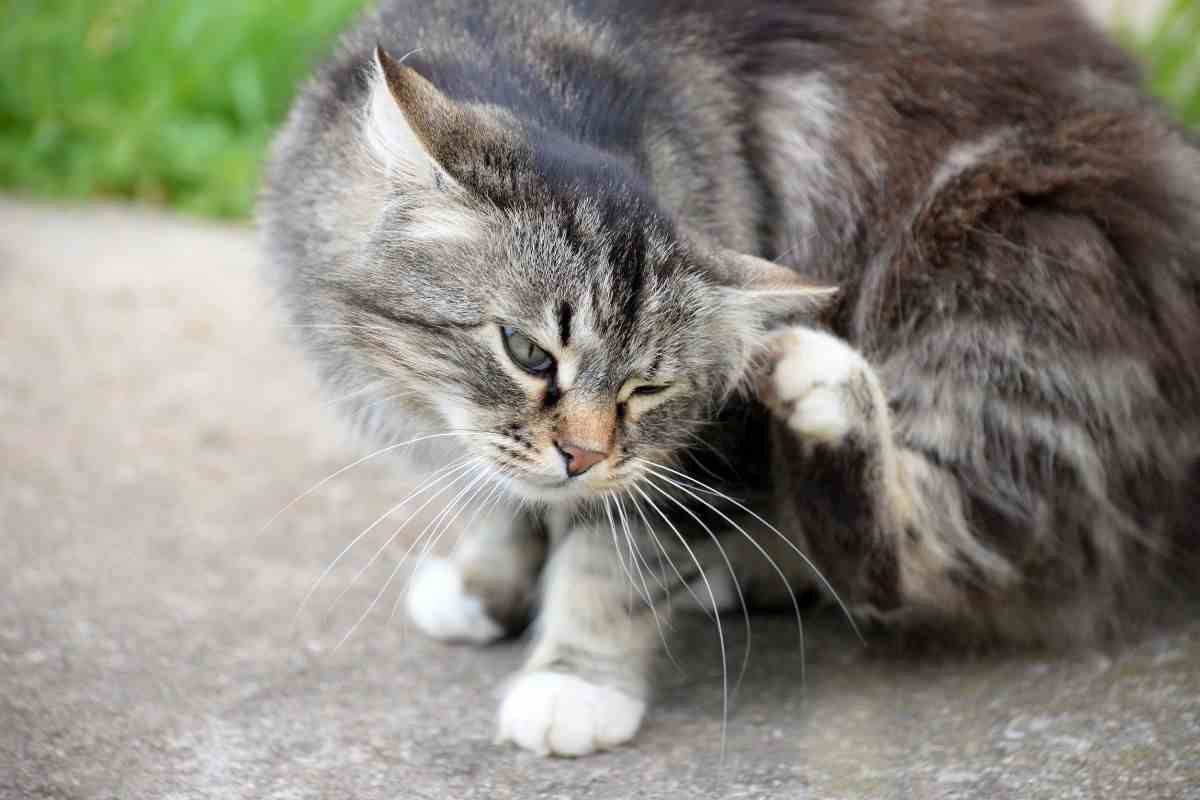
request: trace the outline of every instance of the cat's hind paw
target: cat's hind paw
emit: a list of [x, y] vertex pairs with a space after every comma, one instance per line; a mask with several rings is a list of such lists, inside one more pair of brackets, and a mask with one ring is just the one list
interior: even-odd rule
[[578, 757], [617, 746], [632, 739], [640, 726], [646, 707], [645, 701], [614, 688], [591, 683], [573, 675], [549, 671], [534, 671], [519, 675], [510, 686], [499, 710], [498, 743], [511, 742], [525, 749], [544, 755]]
[[875, 400], [874, 375], [864, 358], [846, 342], [826, 332], [805, 328], [794, 328], [778, 334], [773, 344], [774, 359], [761, 388], [761, 394], [768, 406], [805, 441], [828, 445], [838, 445], [871, 416]]
[[449, 559], [431, 558], [422, 564], [413, 577], [407, 600], [407, 609], [410, 617], [420, 630], [432, 638], [447, 641], [483, 644], [498, 640], [504, 633], [504, 629], [489, 616], [483, 602], [478, 596], [467, 594], [459, 567]]

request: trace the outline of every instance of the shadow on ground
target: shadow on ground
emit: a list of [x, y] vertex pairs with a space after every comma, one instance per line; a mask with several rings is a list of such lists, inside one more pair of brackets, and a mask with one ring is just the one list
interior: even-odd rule
[[[715, 632], [702, 616], [683, 623], [673, 652], [680, 668], [664, 660], [660, 699], [635, 747], [580, 761], [550, 761], [491, 744], [499, 683], [520, 663], [519, 643], [473, 652], [429, 643], [388, 617], [394, 594], [387, 595], [340, 649], [333, 649], [383, 585], [397, 548], [351, 587], [354, 572], [371, 554], [366, 548], [332, 573], [300, 617], [296, 610], [314, 580], [348, 540], [400, 497], [407, 482], [394, 465], [371, 462], [306, 497], [262, 532], [264, 522], [307, 487], [359, 453], [339, 440], [306, 372], [271, 329], [248, 230], [201, 226], [125, 209], [64, 210], [0, 200], [0, 767], [0, 796], [19, 798], [805, 798], [1200, 798], [1200, 625], [1158, 637], [1118, 654], [940, 661], [893, 658], [860, 646], [836, 616], [809, 618], [804, 664], [791, 619], [756, 619], [749, 668], [732, 702], [722, 744], [722, 680]], [[734, 671], [747, 633], [736, 615], [726, 620]]]

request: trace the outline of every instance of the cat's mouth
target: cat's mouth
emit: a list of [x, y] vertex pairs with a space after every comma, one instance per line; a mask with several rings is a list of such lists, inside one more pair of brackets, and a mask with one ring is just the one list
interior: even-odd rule
[[520, 481], [537, 489], [545, 490], [562, 488], [570, 485], [574, 482], [571, 478], [555, 479], [521, 478]]
[[536, 476], [512, 477], [511, 487], [518, 493], [533, 501], [554, 505], [577, 502], [597, 495], [600, 491], [594, 486], [577, 478], [563, 478], [559, 479]]

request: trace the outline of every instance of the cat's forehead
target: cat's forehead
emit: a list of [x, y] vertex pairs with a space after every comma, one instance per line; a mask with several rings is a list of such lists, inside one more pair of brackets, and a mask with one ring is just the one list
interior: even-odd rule
[[663, 367], [680, 349], [674, 341], [697, 306], [696, 292], [669, 232], [638, 219], [629, 219], [586, 200], [574, 205], [529, 210], [523, 217], [509, 216], [503, 288], [493, 300], [507, 323], [517, 325], [558, 358], [561, 378], [601, 382], [619, 381], [623, 372], [643, 374]]
[[686, 264], [673, 231], [662, 219], [635, 202], [586, 198], [574, 203], [559, 202], [529, 211], [513, 225], [515, 267], [526, 272], [532, 288], [540, 293], [537, 300], [566, 300], [587, 306], [595, 325], [617, 326], [636, 318], [638, 310], [647, 305], [657, 307], [685, 288]]

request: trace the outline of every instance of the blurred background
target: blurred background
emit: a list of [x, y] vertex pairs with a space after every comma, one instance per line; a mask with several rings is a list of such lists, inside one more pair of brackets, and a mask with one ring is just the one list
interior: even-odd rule
[[118, 197], [171, 206], [201, 215], [239, 218], [251, 213], [260, 164], [272, 130], [281, 120], [298, 83], [365, 0], [0, 0], [0, 143], [0, 187], [56, 198]]
[[[0, 0], [0, 165], [0, 188], [54, 198], [124, 197], [213, 217], [246, 218], [251, 212], [263, 153], [299, 82], [365, 0]], [[1200, 3], [1195, 0], [1083, 0], [1092, 11], [1113, 24], [1127, 43], [1145, 57], [1149, 85], [1191, 125], [1200, 125]]]

